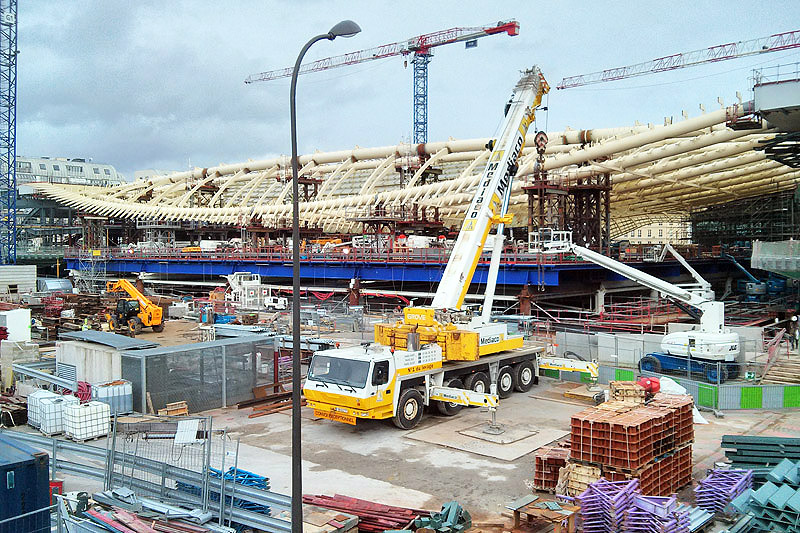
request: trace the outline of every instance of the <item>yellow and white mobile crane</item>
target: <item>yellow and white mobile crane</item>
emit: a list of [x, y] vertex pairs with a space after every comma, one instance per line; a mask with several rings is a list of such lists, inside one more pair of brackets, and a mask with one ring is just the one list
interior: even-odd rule
[[[538, 379], [539, 358], [552, 369], [553, 360], [543, 359], [544, 347], [523, 347], [523, 337], [508, 334], [506, 324], [489, 321], [503, 244], [504, 226], [512, 221], [508, 210], [513, 180], [528, 128], [534, 119], [534, 111], [550, 88], [540, 70], [535, 67], [523, 73], [506, 108], [506, 117], [501, 136], [487, 145], [491, 153], [431, 305], [406, 307], [402, 321], [375, 325], [375, 343], [316, 353], [312, 359], [303, 391], [316, 416], [352, 424], [358, 419], [391, 419], [402, 429], [414, 428], [422, 418], [424, 406], [433, 405], [442, 415], [453, 415], [466, 405], [497, 407], [498, 398], [506, 398], [515, 390], [527, 392]], [[479, 316], [461, 308], [490, 231], [494, 226], [495, 230], [483, 309]], [[596, 364], [569, 360], [569, 369], [581, 364], [581, 370], [597, 373]]]

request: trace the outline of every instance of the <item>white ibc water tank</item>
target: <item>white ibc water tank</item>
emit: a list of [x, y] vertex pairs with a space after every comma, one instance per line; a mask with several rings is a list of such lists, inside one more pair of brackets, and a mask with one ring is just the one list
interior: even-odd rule
[[63, 418], [63, 414], [65, 406], [79, 403], [79, 399], [74, 396], [66, 395], [42, 399], [40, 403], [40, 425], [39, 430], [46, 435], [52, 435], [64, 432]]
[[64, 411], [64, 429], [66, 436], [77, 441], [82, 441], [103, 436], [108, 435], [110, 431], [110, 406], [105, 403], [96, 401], [92, 401], [83, 405], [77, 404], [65, 406]]
[[58, 395], [48, 390], [42, 389], [30, 393], [27, 398], [28, 423], [31, 427], [38, 428], [40, 427], [40, 419], [41, 401], [44, 399], [57, 397]]
[[93, 401], [98, 401], [110, 405], [111, 415], [118, 415], [131, 413], [133, 411], [132, 400], [132, 386], [130, 382], [125, 380], [117, 380], [115, 381], [92, 385], [91, 392]]

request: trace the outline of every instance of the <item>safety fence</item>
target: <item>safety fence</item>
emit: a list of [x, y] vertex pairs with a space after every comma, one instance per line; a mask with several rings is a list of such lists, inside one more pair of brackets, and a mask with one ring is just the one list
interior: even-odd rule
[[[738, 381], [715, 384], [680, 376], [649, 372], [642, 372], [637, 369], [600, 365], [597, 382], [603, 385], [615, 380], [629, 381], [637, 379], [641, 376], [656, 377], [669, 377], [685, 388], [688, 394], [692, 395], [697, 406], [720, 410], [800, 408], [800, 385], [760, 384], [754, 381]], [[539, 374], [546, 377], [581, 383], [592, 383], [591, 374], [585, 373], [542, 369]]]

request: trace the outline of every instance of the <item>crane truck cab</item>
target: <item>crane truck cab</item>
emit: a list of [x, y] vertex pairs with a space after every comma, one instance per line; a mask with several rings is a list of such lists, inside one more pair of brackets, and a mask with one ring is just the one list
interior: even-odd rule
[[[497, 407], [499, 399], [509, 397], [514, 390], [528, 392], [538, 380], [538, 357], [545, 352], [543, 347], [515, 350], [461, 363], [448, 362], [443, 358], [441, 346], [433, 343], [417, 347], [413, 335], [411, 345], [406, 351], [375, 343], [314, 353], [303, 389], [308, 405], [314, 409], [314, 416], [354, 425], [358, 419], [391, 419], [396, 426], [402, 429], [411, 429], [420, 422], [425, 406], [435, 407], [439, 414], [446, 416], [456, 415], [463, 406]], [[492, 375], [496, 384], [496, 393], [491, 392]]]

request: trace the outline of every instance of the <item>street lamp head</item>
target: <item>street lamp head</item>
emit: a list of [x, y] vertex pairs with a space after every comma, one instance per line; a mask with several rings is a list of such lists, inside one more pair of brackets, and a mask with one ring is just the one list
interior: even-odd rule
[[328, 33], [328, 39], [332, 40], [338, 37], [343, 37], [348, 38], [353, 36], [360, 32], [361, 30], [360, 26], [352, 20], [344, 20], [335, 25]]

